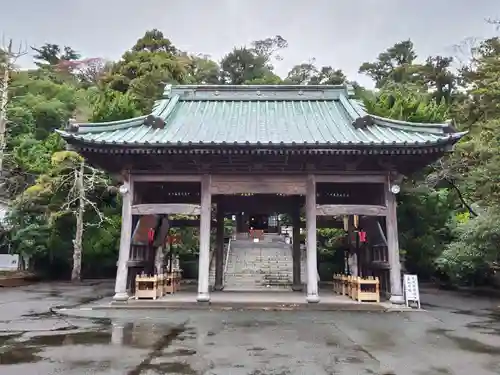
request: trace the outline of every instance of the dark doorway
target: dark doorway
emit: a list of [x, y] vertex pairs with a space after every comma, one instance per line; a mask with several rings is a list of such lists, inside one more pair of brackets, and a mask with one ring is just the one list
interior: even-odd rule
[[269, 227], [268, 224], [268, 215], [260, 214], [253, 214], [249, 216], [249, 229], [258, 230], [262, 230], [266, 232], [267, 232]]

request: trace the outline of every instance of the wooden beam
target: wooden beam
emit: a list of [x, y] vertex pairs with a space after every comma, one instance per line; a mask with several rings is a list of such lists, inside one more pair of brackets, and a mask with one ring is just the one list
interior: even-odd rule
[[306, 181], [305, 176], [285, 176], [253, 175], [249, 176], [241, 175], [213, 175], [211, 183], [211, 194], [239, 194], [243, 193], [266, 194], [276, 194], [280, 193], [290, 195], [305, 194], [306, 186]]
[[329, 216], [352, 215], [379, 216], [387, 216], [387, 207], [378, 205], [356, 205], [349, 204], [345, 205], [317, 205], [317, 216]]
[[132, 214], [135, 215], [173, 214], [198, 215], [200, 215], [200, 205], [190, 204], [180, 204], [170, 203], [168, 204], [140, 204], [132, 206]]
[[[200, 219], [174, 219], [169, 221], [170, 223], [171, 228], [194, 227], [199, 227], [200, 223]], [[212, 220], [211, 226], [215, 226], [216, 225], [216, 221]]]
[[156, 174], [145, 174], [141, 173], [135, 174], [132, 173], [132, 177], [135, 182], [201, 182], [201, 175], [186, 175]]
[[[317, 229], [324, 229], [322, 228], [329, 229], [335, 228], [338, 229], [344, 229], [344, 225], [343, 221], [328, 217], [329, 216], [318, 216], [317, 219]], [[300, 228], [306, 228], [306, 224], [304, 221], [300, 221]]]
[[316, 175], [315, 178], [317, 183], [382, 183], [387, 182], [388, 176], [384, 174], [375, 174], [367, 172], [357, 172], [350, 174], [320, 175]]

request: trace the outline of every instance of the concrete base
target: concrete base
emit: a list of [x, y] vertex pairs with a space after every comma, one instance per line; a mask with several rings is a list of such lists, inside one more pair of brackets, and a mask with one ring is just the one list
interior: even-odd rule
[[224, 288], [224, 286], [222, 285], [214, 285], [213, 288], [214, 291], [222, 291]]
[[197, 299], [196, 297], [197, 302], [210, 302], [210, 297], [209, 293], [198, 293]]
[[200, 296], [195, 292], [184, 291], [162, 297], [156, 300], [130, 300], [125, 303], [116, 301], [92, 307], [92, 309], [128, 309], [132, 310], [167, 309], [182, 310], [197, 309], [226, 310], [238, 309], [247, 310], [296, 310], [339, 311], [386, 311], [394, 306], [389, 303], [361, 303], [344, 296], [337, 295], [330, 291], [322, 291], [321, 302], [318, 295], [307, 297], [300, 293], [271, 291], [245, 292], [214, 292], [207, 296]]
[[118, 301], [122, 302], [127, 301], [129, 300], [129, 296], [128, 293], [124, 292], [118, 292], [114, 295], [113, 299], [114, 301]]
[[306, 300], [307, 302], [312, 304], [319, 303], [320, 301], [319, 295], [315, 294], [317, 295], [307, 295]]
[[398, 305], [402, 305], [405, 304], [405, 300], [403, 296], [399, 295], [392, 295], [389, 300], [392, 304]]

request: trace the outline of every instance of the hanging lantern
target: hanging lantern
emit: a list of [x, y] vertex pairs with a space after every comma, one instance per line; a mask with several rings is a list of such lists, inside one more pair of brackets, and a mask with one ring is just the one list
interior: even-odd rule
[[366, 232], [364, 231], [360, 231], [358, 232], [359, 238], [359, 242], [361, 243], [365, 243], [367, 241], [366, 236]]
[[168, 242], [170, 245], [180, 243], [180, 239], [179, 235], [175, 234], [177, 235], [169, 235], [168, 238]]
[[354, 227], [357, 228], [358, 228], [359, 224], [359, 216], [357, 215], [353, 215]]
[[347, 231], [348, 231], [349, 216], [348, 215], [344, 215], [343, 218], [343, 222], [344, 230]]
[[151, 227], [148, 231], [148, 242], [150, 245], [153, 244], [154, 240], [155, 232], [156, 231], [152, 228]]

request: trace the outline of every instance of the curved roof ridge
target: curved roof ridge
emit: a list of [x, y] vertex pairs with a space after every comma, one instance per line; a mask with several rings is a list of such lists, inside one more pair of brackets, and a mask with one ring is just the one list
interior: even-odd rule
[[60, 134], [70, 134], [76, 132], [80, 134], [95, 133], [106, 131], [111, 131], [122, 130], [143, 125], [147, 119], [151, 116], [165, 120], [173, 110], [179, 98], [179, 95], [175, 95], [171, 98], [164, 98], [156, 101], [150, 114], [143, 115], [127, 119], [118, 120], [103, 122], [95, 122], [79, 123], [77, 122], [69, 125], [67, 129], [63, 130], [55, 130]]
[[329, 90], [348, 90], [348, 85], [304, 85], [294, 84], [272, 85], [242, 85], [220, 84], [188, 84], [184, 85], [173, 85], [169, 88], [167, 84], [166, 91], [167, 93], [171, 89], [172, 94], [176, 91], [190, 89], [208, 90], [229, 91], [240, 91], [253, 90], [268, 91], [297, 90], [306, 91]]
[[359, 118], [367, 116], [371, 118], [374, 124], [385, 127], [398, 129], [413, 132], [425, 132], [438, 134], [449, 133], [455, 133], [459, 134], [454, 127], [454, 121], [450, 119], [442, 123], [431, 123], [415, 122], [393, 119], [368, 113], [363, 103], [356, 99], [349, 99], [349, 102], [354, 109], [360, 114]]

